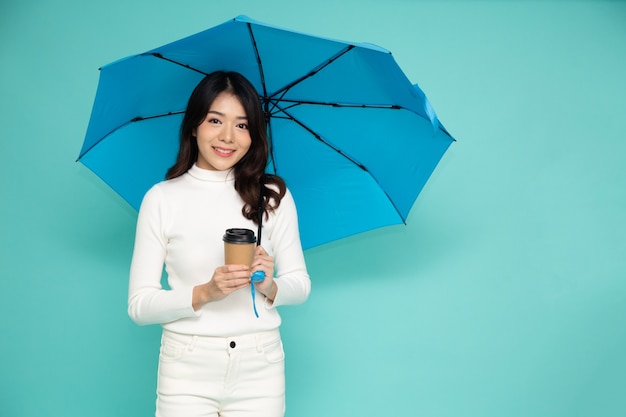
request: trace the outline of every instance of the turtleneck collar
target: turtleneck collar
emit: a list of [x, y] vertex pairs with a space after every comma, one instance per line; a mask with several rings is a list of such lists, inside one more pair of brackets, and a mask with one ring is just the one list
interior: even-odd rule
[[228, 170], [219, 171], [217, 170], [209, 170], [198, 167], [196, 163], [189, 169], [187, 173], [194, 178], [202, 181], [215, 182], [219, 182], [234, 181], [235, 179], [234, 173], [232, 168]]

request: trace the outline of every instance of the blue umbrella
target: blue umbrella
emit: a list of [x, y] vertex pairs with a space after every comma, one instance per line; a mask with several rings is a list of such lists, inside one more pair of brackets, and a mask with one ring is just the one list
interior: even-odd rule
[[217, 70], [237, 71], [247, 77], [257, 89], [267, 115], [271, 153], [266, 170], [284, 177], [298, 207], [303, 248], [307, 248], [383, 226], [404, 223], [415, 200], [453, 139], [440, 123], [421, 89], [409, 81], [388, 51], [375, 45], [332, 40], [283, 29], [240, 16], [218, 26], [146, 52], [119, 60], [101, 68], [99, 83], [84, 143], [78, 159], [137, 209], [146, 191], [154, 184], [162, 180], [177, 155], [179, 128], [189, 95], [198, 82], [207, 74]]

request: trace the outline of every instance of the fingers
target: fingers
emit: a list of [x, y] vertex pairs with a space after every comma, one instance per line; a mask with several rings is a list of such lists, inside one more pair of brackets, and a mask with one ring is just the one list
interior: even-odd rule
[[264, 248], [261, 246], [256, 246], [255, 249], [255, 256], [266, 256], [268, 255]]
[[263, 294], [269, 297], [269, 294], [276, 294], [271, 292], [275, 285], [273, 281], [274, 269], [274, 259], [260, 246], [255, 249], [255, 255], [251, 269], [253, 271], [264, 271], [265, 277], [262, 281], [256, 282], [254, 284], [257, 290]]
[[225, 281], [236, 281], [242, 278], [249, 278], [250, 274], [250, 268], [246, 265], [225, 265], [218, 268], [215, 274], [214, 279]]
[[216, 269], [212, 280], [217, 288], [224, 292], [231, 292], [235, 290], [249, 285], [250, 269], [247, 265], [224, 265]]
[[262, 246], [257, 246], [255, 250], [255, 254], [251, 268], [252, 271], [257, 271], [261, 270], [265, 272], [266, 276], [273, 275], [274, 263], [273, 258], [266, 252]]
[[264, 288], [271, 285], [274, 271], [274, 262], [273, 257], [268, 254], [262, 246], [256, 246], [252, 266], [231, 264], [220, 266], [215, 270], [212, 281], [212, 286], [221, 298], [239, 289], [249, 286], [252, 273], [258, 271], [263, 271], [266, 278], [263, 282], [257, 283], [257, 288]]
[[224, 265], [218, 268], [221, 272], [225, 274], [231, 273], [235, 273], [242, 271], [249, 271], [250, 268], [246, 265], [230, 264], [228, 265]]

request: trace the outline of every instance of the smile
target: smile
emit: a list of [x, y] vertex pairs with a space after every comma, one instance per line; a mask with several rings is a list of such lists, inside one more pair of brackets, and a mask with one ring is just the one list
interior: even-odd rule
[[226, 149], [215, 147], [213, 147], [216, 153], [226, 156], [230, 155], [236, 151], [231, 149]]

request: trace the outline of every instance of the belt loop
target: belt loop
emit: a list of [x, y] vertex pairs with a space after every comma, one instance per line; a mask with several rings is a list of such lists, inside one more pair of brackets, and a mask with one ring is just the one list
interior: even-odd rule
[[262, 340], [261, 336], [258, 334], [255, 335], [257, 352], [260, 353], [263, 351]]
[[194, 335], [190, 343], [187, 348], [188, 351], [193, 351], [195, 348], [198, 338], [198, 336], [196, 335]]

